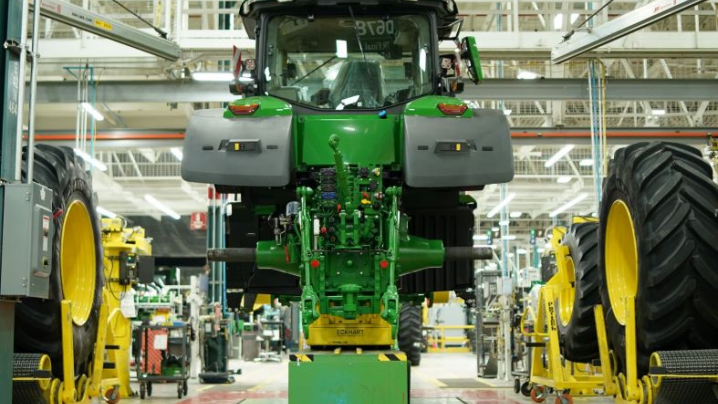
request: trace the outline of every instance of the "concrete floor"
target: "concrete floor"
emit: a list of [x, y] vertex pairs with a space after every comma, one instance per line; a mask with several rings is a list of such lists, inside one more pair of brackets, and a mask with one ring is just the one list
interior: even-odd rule
[[[510, 404], [533, 403], [530, 399], [513, 392], [513, 383], [489, 379], [479, 379], [475, 377], [476, 371], [475, 355], [467, 354], [423, 354], [420, 367], [412, 367], [411, 404]], [[288, 366], [286, 360], [281, 363], [258, 363], [238, 361], [232, 362], [232, 368], [241, 368], [243, 374], [235, 376], [236, 383], [221, 385], [200, 384], [197, 379], [190, 379], [188, 396], [178, 400], [175, 384], [154, 384], [152, 397], [141, 400], [137, 397], [120, 401], [125, 404], [155, 403], [164, 404], [287, 404]], [[612, 404], [614, 399], [602, 398], [581, 398], [574, 400], [578, 403], [593, 404]], [[478, 385], [483, 382], [487, 387], [462, 388], [467, 385]], [[138, 391], [138, 384], [133, 384], [134, 391]], [[547, 404], [553, 404], [553, 398], [549, 398]]]

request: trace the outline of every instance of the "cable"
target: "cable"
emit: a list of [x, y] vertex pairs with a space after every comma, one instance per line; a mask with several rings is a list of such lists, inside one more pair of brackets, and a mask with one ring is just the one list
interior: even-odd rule
[[576, 27], [567, 33], [562, 37], [564, 42], [571, 38], [572, 35], [585, 24], [592, 19], [601, 11], [604, 9], [614, 1], [612, 0], [608, 0], [605, 4], [598, 8], [595, 12], [590, 15]]
[[122, 4], [117, 0], [111, 0], [125, 10], [133, 15], [153, 29], [156, 32], [164, 39], [167, 39], [168, 33], [159, 28], [155, 26], [143, 18], [138, 14], [134, 12]]

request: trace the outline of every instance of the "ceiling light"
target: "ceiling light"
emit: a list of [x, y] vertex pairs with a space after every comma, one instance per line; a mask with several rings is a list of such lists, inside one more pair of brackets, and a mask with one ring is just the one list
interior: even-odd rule
[[572, 176], [559, 176], [557, 179], [557, 183], [565, 184], [566, 183], [570, 182], [572, 178], [570, 177]]
[[490, 218], [496, 215], [500, 210], [502, 208], [507, 205], [510, 201], [516, 197], [516, 193], [509, 193], [506, 198], [490, 211], [488, 212], [487, 217]]
[[652, 109], [652, 114], [656, 116], [661, 116], [666, 115], [666, 110], [664, 109]]
[[550, 217], [554, 217], [572, 207], [587, 197], [589, 195], [586, 193], [580, 193], [578, 196], [573, 199], [557, 209], [553, 211], [549, 214]]
[[97, 212], [101, 215], [112, 219], [117, 217], [117, 214], [114, 213], [110, 211], [99, 206], [97, 206], [96, 209]]
[[491, 230], [495, 232], [501, 231], [500, 230], [500, 228], [498, 227], [492, 227]]
[[548, 160], [545, 162], [544, 166], [548, 168], [552, 166], [558, 161], [570, 152], [575, 146], [576, 145], [570, 144], [565, 146], [561, 149]]
[[488, 238], [488, 236], [484, 234], [477, 234], [472, 236], [474, 241], [487, 240]]
[[588, 167], [593, 166], [593, 160], [591, 159], [582, 159], [581, 161], [580, 159], [579, 165], [583, 167]]
[[512, 218], [518, 218], [522, 216], [522, 212], [516, 211], [512, 212], [508, 215]]
[[563, 15], [561, 14], [557, 14], [554, 18], [553, 22], [554, 24], [554, 28], [555, 30], [559, 30], [562, 28], [563, 22]]
[[510, 221], [506, 220], [504, 221], [500, 221], [499, 224], [501, 226], [508, 226], [510, 223]]
[[173, 155], [180, 161], [184, 160], [183, 159], [183, 151], [179, 148], [171, 148], [170, 150]]
[[504, 109], [503, 112], [505, 116], [510, 116], [512, 114], [512, 110], [510, 109]]
[[98, 110], [94, 108], [94, 106], [87, 102], [84, 102], [80, 105], [97, 121], [103, 121], [104, 117]]
[[75, 154], [82, 158], [85, 161], [94, 167], [102, 171], [107, 171], [108, 167], [104, 163], [97, 159], [91, 156], [87, 153], [79, 148], [74, 149]]
[[235, 78], [231, 72], [208, 72], [204, 71], [202, 72], [192, 72], [191, 76], [193, 80], [199, 81], [220, 82], [230, 82]]
[[172, 218], [176, 220], [180, 219], [180, 215], [163, 204], [151, 195], [146, 194], [144, 198], [147, 202], [151, 204], [156, 208]]
[[517, 76], [518, 79], [535, 79], [539, 77], [539, 75], [535, 73], [528, 71], [523, 70], [519, 72]]
[[515, 240], [516, 238], [516, 236], [514, 235], [506, 235], [501, 237], [503, 241], [504, 240]]

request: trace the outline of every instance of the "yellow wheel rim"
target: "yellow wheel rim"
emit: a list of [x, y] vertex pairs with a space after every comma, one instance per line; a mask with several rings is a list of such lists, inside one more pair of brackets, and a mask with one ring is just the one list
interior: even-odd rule
[[564, 263], [563, 278], [564, 284], [559, 296], [559, 302], [558, 306], [559, 310], [559, 318], [563, 326], [568, 326], [571, 320], [575, 299], [575, 268], [573, 259], [569, 256], [566, 256]]
[[627, 205], [621, 200], [616, 200], [610, 208], [606, 225], [605, 244], [605, 270], [610, 303], [616, 320], [623, 326], [626, 322], [626, 298], [636, 298], [638, 278], [638, 264], [637, 243], [632, 218]]
[[65, 213], [61, 236], [60, 259], [61, 281], [64, 299], [72, 301], [72, 320], [76, 325], [81, 326], [86, 322], [91, 313], [95, 295], [96, 271], [95, 241], [91, 219], [87, 207], [80, 200], [72, 202]]

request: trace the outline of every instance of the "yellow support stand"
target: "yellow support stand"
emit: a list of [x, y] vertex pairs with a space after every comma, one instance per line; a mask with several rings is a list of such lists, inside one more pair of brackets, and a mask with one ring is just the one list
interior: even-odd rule
[[105, 290], [105, 302], [107, 302], [109, 313], [107, 324], [108, 333], [106, 333], [107, 345], [111, 345], [114, 349], [108, 350], [108, 361], [115, 364], [115, 369], [105, 369], [100, 371], [103, 380], [119, 380], [119, 397], [124, 398], [132, 396], [133, 392], [130, 385], [130, 349], [132, 334], [132, 327], [131, 320], [125, 317], [121, 310], [122, 297], [133, 289], [128, 283], [124, 285], [119, 282], [120, 274], [120, 254], [124, 253], [140, 255], [152, 255], [151, 240], [146, 238], [144, 229], [140, 227], [128, 228], [124, 226], [124, 220], [120, 218], [102, 218], [102, 237], [104, 250]]
[[[532, 358], [530, 377], [532, 388], [531, 398], [536, 402], [544, 402], [548, 395], [546, 391], [550, 388], [556, 392], [558, 402], [572, 403], [572, 396], [592, 396], [600, 394], [605, 382], [600, 368], [589, 364], [574, 363], [564, 359], [561, 355], [557, 322], [557, 314], [555, 304], [557, 286], [553, 283], [559, 283], [553, 279], [541, 288], [538, 309], [536, 313], [528, 306], [521, 318], [521, 329], [524, 336], [529, 337], [531, 342]], [[533, 323], [533, 331], [528, 331], [528, 322]]]

